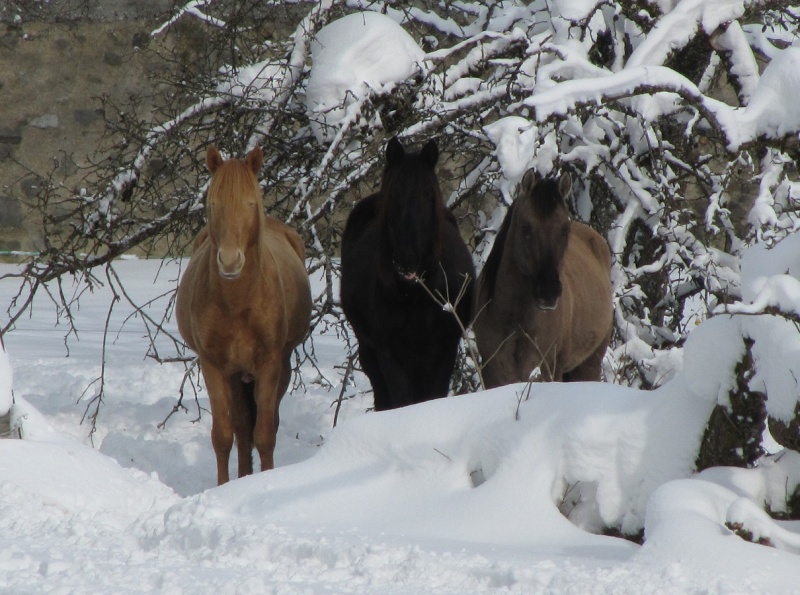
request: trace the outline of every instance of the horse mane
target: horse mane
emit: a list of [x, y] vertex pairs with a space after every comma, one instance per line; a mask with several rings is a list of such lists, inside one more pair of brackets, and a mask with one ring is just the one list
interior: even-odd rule
[[[405, 196], [420, 195], [420, 189], [424, 189], [428, 186], [433, 187], [437, 205], [437, 214], [442, 212], [444, 208], [440, 186], [435, 171], [435, 167], [438, 157], [438, 148], [434, 142], [430, 140], [419, 152], [406, 152], [395, 136], [387, 148], [387, 161], [379, 194], [384, 202], [388, 194], [388, 188], [399, 176], [405, 186]], [[412, 171], [419, 175], [407, 176]]]
[[438, 254], [440, 248], [442, 224], [447, 218], [449, 210], [444, 203], [440, 185], [435, 172], [435, 168], [439, 154], [435, 141], [430, 141], [417, 152], [406, 152], [398, 139], [394, 137], [389, 142], [387, 148], [387, 161], [380, 190], [377, 192], [378, 202], [377, 215], [385, 225], [387, 221], [386, 212], [388, 208], [389, 186], [400, 181], [404, 197], [423, 195], [427, 189], [432, 189], [434, 194], [433, 207], [433, 215], [434, 237], [436, 241], [435, 248]]
[[515, 199], [509, 207], [498, 232], [492, 249], [485, 263], [482, 274], [483, 279], [482, 283], [487, 289], [487, 300], [491, 300], [493, 297], [497, 276], [504, 251], [509, 229], [511, 225], [512, 215], [518, 202]]
[[562, 181], [551, 178], [536, 179], [534, 170], [529, 170], [521, 182], [519, 194], [509, 207], [508, 211], [496, 236], [494, 245], [484, 266], [483, 284], [487, 289], [487, 299], [492, 299], [494, 292], [497, 277], [513, 215], [518, 204], [525, 200], [531, 200], [534, 208], [539, 215], [546, 218], [552, 215], [563, 202], [562, 191]]
[[241, 160], [236, 159], [232, 159], [224, 162], [220, 167], [215, 170], [209, 189], [209, 196], [212, 192], [221, 193], [225, 196], [236, 195], [243, 192], [255, 191], [259, 200], [262, 196], [256, 175], [253, 172], [250, 166]]
[[563, 202], [563, 198], [561, 194], [558, 181], [551, 178], [539, 180], [535, 187], [536, 191], [535, 198], [532, 191], [529, 198], [533, 199], [533, 205], [539, 215], [546, 218], [550, 216]]

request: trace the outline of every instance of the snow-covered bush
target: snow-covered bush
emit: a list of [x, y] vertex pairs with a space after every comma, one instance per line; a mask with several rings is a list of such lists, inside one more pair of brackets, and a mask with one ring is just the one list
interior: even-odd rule
[[[652, 0], [416, 1], [337, 0], [240, 3], [222, 0], [186, 4], [153, 33], [149, 51], [164, 51], [172, 77], [159, 82], [156, 112], [146, 115], [103, 102], [109, 128], [108, 159], [88, 170], [86, 186], [75, 191], [52, 183], [39, 198], [45, 248], [24, 272], [20, 298], [10, 311], [11, 325], [45, 281], [69, 274], [83, 276], [91, 287], [98, 267], [107, 266], [106, 277], [113, 283], [113, 259], [135, 247], [149, 254], [180, 254], [202, 222], [205, 176], [201, 160], [210, 141], [236, 156], [258, 142], [267, 154], [262, 180], [271, 212], [305, 232], [314, 267], [322, 268], [330, 283], [316, 299], [315, 325], [339, 316], [334, 332], [348, 334], [336, 300], [337, 255], [342, 223], [353, 202], [376, 187], [386, 140], [395, 135], [418, 142], [436, 137], [443, 157], [440, 173], [448, 199], [479, 262], [487, 254], [520, 177], [531, 166], [544, 175], [559, 170], [571, 171], [574, 180], [573, 213], [605, 234], [614, 253], [615, 335], [605, 368], [607, 380], [647, 388], [663, 384], [680, 364], [680, 349], [695, 323], [742, 300], [739, 260], [744, 248], [758, 240], [768, 247], [798, 228], [796, 152], [800, 120], [800, 48], [794, 48], [800, 11], [783, 3], [752, 0]], [[189, 64], [169, 55], [170, 35], [187, 25], [202, 29], [207, 37], [202, 58]], [[739, 374], [745, 380], [758, 375], [759, 358], [753, 354]], [[292, 23], [287, 37], [274, 37], [273, 23]], [[72, 296], [54, 295], [68, 317]], [[795, 418], [783, 412], [777, 419], [789, 429]]]

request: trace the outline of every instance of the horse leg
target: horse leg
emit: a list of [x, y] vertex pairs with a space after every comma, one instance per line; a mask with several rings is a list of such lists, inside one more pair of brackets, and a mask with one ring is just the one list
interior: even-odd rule
[[230, 383], [220, 369], [207, 362], [201, 360], [200, 365], [211, 405], [212, 421], [211, 438], [216, 457], [218, 481], [219, 486], [229, 481], [229, 472], [228, 465], [234, 437], [234, 430], [231, 415], [232, 396]]
[[261, 471], [269, 470], [274, 467], [274, 452], [276, 441], [279, 415], [278, 410], [280, 396], [278, 390], [284, 377], [283, 365], [280, 356], [272, 356], [264, 363], [257, 375], [255, 390], [256, 406], [257, 415], [253, 435], [253, 440], [260, 457]]
[[[385, 349], [377, 353], [377, 358], [380, 365], [381, 378], [384, 384], [386, 397], [385, 402], [389, 404], [384, 409], [398, 408], [412, 404], [418, 401], [419, 397], [412, 381], [412, 375], [418, 374], [419, 370], [409, 370], [392, 353]], [[376, 410], [383, 410], [378, 408], [377, 393], [376, 396]]]
[[256, 412], [256, 405], [254, 399], [254, 382], [245, 382], [237, 375], [231, 379], [232, 394], [231, 413], [238, 454], [238, 477], [243, 477], [253, 473], [253, 435]]
[[284, 354], [281, 371], [278, 389], [274, 416], [276, 432], [280, 424], [280, 404], [284, 395], [288, 389], [292, 374], [291, 355], [294, 350], [293, 348]]
[[458, 341], [459, 333], [457, 338], [450, 337], [448, 341], [436, 346], [436, 350], [431, 352], [430, 365], [431, 363], [429, 378], [423, 379], [428, 386], [422, 387], [419, 401], [445, 397], [449, 392], [452, 378], [458, 352]]
[[392, 408], [390, 396], [376, 351], [371, 347], [367, 346], [364, 342], [359, 342], [359, 359], [362, 369], [369, 379], [373, 390], [374, 406], [375, 411], [384, 411]]

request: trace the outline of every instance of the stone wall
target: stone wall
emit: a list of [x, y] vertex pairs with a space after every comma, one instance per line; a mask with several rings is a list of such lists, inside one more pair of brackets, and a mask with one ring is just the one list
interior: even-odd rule
[[0, 0], [0, 184], [0, 258], [11, 251], [32, 251], [38, 248], [38, 226], [28, 217], [26, 205], [36, 196], [41, 178], [55, 173], [54, 179], [66, 179], [68, 184], [79, 185], [79, 166], [97, 157], [96, 153], [105, 124], [99, 110], [99, 96], [106, 94], [122, 105], [131, 94], [146, 94], [151, 69], [164, 66], [155, 63], [148, 53], [139, 49], [149, 41], [151, 30], [165, 18], [172, 4], [171, 0], [24, 0], [17, 2]]

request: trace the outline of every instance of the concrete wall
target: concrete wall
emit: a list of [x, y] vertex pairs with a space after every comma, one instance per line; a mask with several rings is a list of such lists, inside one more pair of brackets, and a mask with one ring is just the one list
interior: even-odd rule
[[130, 94], [146, 92], [150, 84], [148, 77], [154, 68], [164, 68], [152, 55], [139, 49], [150, 41], [150, 31], [165, 18], [172, 3], [168, 0], [24, 0], [17, 2], [0, 0], [0, 252], [36, 250], [38, 226], [26, 216], [27, 206], [36, 195], [41, 177], [55, 173], [54, 179], [62, 180], [66, 174], [68, 184], [80, 185], [78, 166], [98, 157], [96, 153], [104, 126], [97, 98], [105, 93], [123, 105]]

